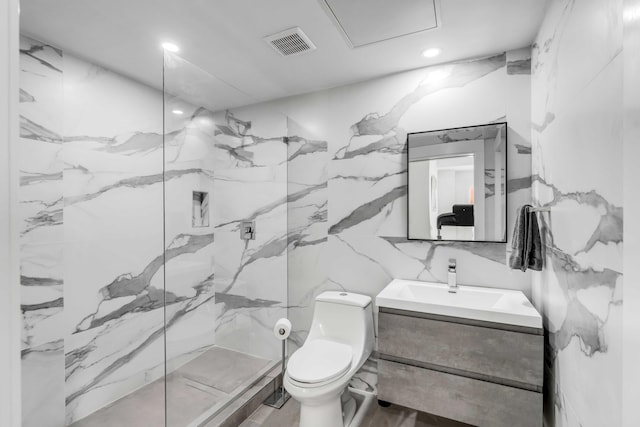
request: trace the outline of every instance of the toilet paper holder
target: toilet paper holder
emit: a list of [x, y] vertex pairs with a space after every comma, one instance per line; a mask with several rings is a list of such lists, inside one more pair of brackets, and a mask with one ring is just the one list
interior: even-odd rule
[[281, 318], [276, 323], [274, 327], [274, 334], [276, 338], [282, 341], [282, 349], [281, 372], [282, 380], [280, 385], [263, 403], [268, 406], [273, 407], [280, 410], [284, 404], [289, 400], [291, 396], [284, 387], [284, 377], [286, 366], [286, 341], [290, 334], [291, 328], [291, 324], [289, 320], [285, 318]]

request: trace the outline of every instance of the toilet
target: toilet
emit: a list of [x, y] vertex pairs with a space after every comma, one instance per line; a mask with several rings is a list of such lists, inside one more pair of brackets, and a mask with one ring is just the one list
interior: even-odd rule
[[346, 292], [324, 292], [316, 297], [313, 319], [309, 334], [303, 346], [290, 356], [283, 380], [285, 388], [301, 405], [300, 427], [348, 427], [356, 412], [356, 404], [347, 387], [351, 379], [368, 358], [373, 350], [375, 340], [371, 299], [369, 296]]

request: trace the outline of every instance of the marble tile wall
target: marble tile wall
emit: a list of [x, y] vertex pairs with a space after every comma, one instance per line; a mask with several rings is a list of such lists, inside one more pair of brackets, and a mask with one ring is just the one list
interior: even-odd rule
[[[164, 270], [166, 329], [167, 370], [172, 371], [214, 344], [216, 320], [214, 274], [214, 233], [211, 207], [214, 202], [213, 162], [215, 126], [214, 115], [205, 108], [192, 106], [179, 97], [166, 96], [165, 101], [165, 123], [164, 222], [166, 248]], [[208, 194], [208, 222], [203, 226], [193, 224], [193, 191]], [[172, 75], [165, 71], [165, 88], [170, 87]], [[177, 116], [171, 112], [176, 104], [184, 114]]]
[[288, 116], [288, 204], [287, 208], [288, 250], [288, 268], [287, 273], [288, 295], [288, 317], [292, 323], [293, 330], [289, 340], [290, 353], [303, 344], [311, 322], [313, 301], [319, 290], [325, 288], [328, 278], [328, 270], [326, 265], [328, 203], [328, 145], [326, 140], [319, 139], [309, 130]]
[[[529, 110], [529, 48], [491, 57], [417, 70], [332, 91], [335, 107], [331, 122], [336, 124], [329, 139], [329, 183], [328, 286], [367, 294], [373, 297], [394, 278], [401, 278], [445, 282], [447, 259], [456, 257], [458, 264], [458, 281], [463, 284], [493, 286], [516, 289], [529, 293], [530, 274], [510, 270], [505, 263], [511, 244], [414, 242], [406, 240], [406, 133], [503, 121], [508, 121], [508, 207], [512, 213], [519, 206], [531, 200]], [[375, 363], [369, 363], [354, 380], [354, 385], [370, 390], [375, 388]], [[510, 214], [507, 229], [512, 230], [514, 215]]]
[[[511, 270], [505, 265], [511, 244], [487, 243], [416, 242], [406, 240], [406, 133], [503, 121], [508, 121], [509, 235], [517, 207], [531, 201], [530, 90], [530, 51], [528, 47], [494, 56], [410, 71], [361, 83], [256, 105], [244, 121], [279, 110], [288, 117], [289, 142], [288, 147], [288, 292], [289, 316], [295, 329], [289, 344], [292, 351], [303, 343], [311, 322], [314, 297], [324, 290], [346, 290], [374, 296], [394, 278], [446, 281], [446, 261], [451, 257], [458, 259], [460, 283], [519, 289], [530, 295], [530, 274]], [[352, 386], [374, 391], [376, 382], [375, 354], [354, 379]]]
[[21, 85], [20, 90], [20, 140], [18, 145], [20, 162], [20, 189], [19, 194], [22, 219], [20, 247], [21, 253], [21, 307], [23, 316], [22, 361], [23, 378], [22, 397], [23, 426], [49, 425], [54, 426], [64, 425], [65, 416], [64, 389], [64, 371], [65, 367], [63, 306], [64, 302], [64, 273], [63, 269], [64, 251], [63, 212], [64, 207], [62, 179], [64, 166], [62, 151], [64, 130], [63, 115], [60, 107], [63, 96], [63, 58], [60, 50], [26, 38], [20, 38]]
[[623, 189], [622, 124], [623, 74], [622, 49], [622, 1], [595, 1], [556, 0], [551, 2], [532, 51], [532, 123], [533, 191], [535, 203], [551, 207], [551, 214], [540, 214], [545, 250], [545, 269], [533, 276], [533, 301], [542, 313], [547, 334], [545, 392], [546, 424], [552, 426], [621, 426], [622, 372], [622, 291]]
[[640, 425], [640, 408], [637, 404], [640, 399], [640, 391], [634, 378], [640, 378], [640, 366], [637, 362], [640, 358], [640, 271], [637, 267], [637, 262], [640, 258], [640, 222], [636, 220], [640, 215], [640, 200], [638, 196], [638, 183], [640, 183], [640, 170], [637, 166], [637, 160], [640, 156], [640, 73], [640, 37], [640, 0], [623, 0], [623, 23], [624, 93], [623, 97], [624, 115], [623, 135], [624, 173], [624, 236], [624, 273], [623, 340], [623, 379], [622, 423], [623, 427], [632, 427]]
[[[287, 285], [287, 118], [274, 110], [261, 111], [251, 106], [237, 110], [216, 113], [215, 119], [216, 127], [213, 184], [214, 191], [213, 220], [216, 241], [214, 246], [216, 310], [216, 343], [221, 346], [265, 358], [275, 360], [280, 358], [280, 342], [273, 336], [273, 326], [279, 318], [286, 317]], [[255, 240], [241, 240], [240, 234], [242, 220], [255, 223]]]
[[[162, 93], [23, 36], [21, 40], [21, 137], [20, 141], [21, 199], [23, 218], [21, 249], [23, 336], [23, 398], [24, 426], [60, 426], [73, 422], [164, 374], [164, 333], [166, 316], [168, 368], [183, 363], [214, 342], [215, 318], [213, 275], [213, 227], [193, 228], [191, 222], [192, 191], [212, 191], [213, 115], [204, 109], [186, 105], [184, 118], [167, 121], [166, 165], [163, 169]], [[166, 197], [166, 222], [163, 217], [163, 193]], [[166, 238], [166, 253], [163, 247], [163, 232]]]
[[[166, 370], [170, 372], [184, 365], [215, 344], [216, 315], [214, 277], [214, 235], [211, 208], [214, 199], [213, 162], [215, 124], [213, 114], [205, 108], [192, 106], [178, 97], [172, 98], [165, 96], [165, 135], [164, 150], [165, 160], [164, 183], [164, 228], [166, 248], [164, 270], [164, 294], [166, 357]], [[209, 220], [203, 225], [193, 223], [193, 191], [209, 194]], [[167, 396], [177, 396], [180, 392], [179, 383], [167, 382], [166, 388]], [[165, 70], [165, 90], [170, 84], [171, 74]], [[184, 114], [177, 116], [171, 112], [176, 104]], [[172, 415], [167, 405], [167, 417], [174, 420], [176, 405]], [[215, 369], [214, 365], [207, 369]]]
[[62, 154], [65, 165], [63, 178], [64, 198], [64, 292], [65, 296], [64, 327], [66, 420], [69, 424], [156, 378], [163, 373], [163, 266], [162, 177], [162, 98], [160, 93], [64, 53], [64, 142]]
[[[511, 211], [530, 200], [530, 145], [528, 127], [528, 70], [529, 48], [491, 57], [421, 69], [347, 87], [332, 90], [332, 123], [329, 140], [329, 206], [328, 225], [329, 281], [332, 285], [375, 296], [392, 278], [446, 281], [446, 259], [457, 258], [459, 267], [458, 276], [460, 283], [514, 288], [529, 292], [530, 275], [509, 270], [504, 261], [509, 245], [499, 244], [448, 242], [416, 242], [406, 240], [406, 133], [500, 121], [509, 121], [508, 147], [509, 175], [508, 205]], [[512, 228], [514, 218], [511, 214], [508, 229]]]

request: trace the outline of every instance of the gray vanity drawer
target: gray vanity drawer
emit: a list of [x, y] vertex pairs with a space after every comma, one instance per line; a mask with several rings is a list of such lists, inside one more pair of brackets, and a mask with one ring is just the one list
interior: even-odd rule
[[534, 333], [525, 333], [468, 324], [380, 312], [378, 324], [378, 349], [380, 358], [424, 367], [535, 391], [541, 391], [543, 382], [543, 358], [544, 340], [543, 335]]
[[379, 374], [378, 399], [390, 402], [465, 423], [482, 427], [542, 427], [542, 393], [515, 388], [489, 382], [383, 360], [379, 360], [378, 365]]

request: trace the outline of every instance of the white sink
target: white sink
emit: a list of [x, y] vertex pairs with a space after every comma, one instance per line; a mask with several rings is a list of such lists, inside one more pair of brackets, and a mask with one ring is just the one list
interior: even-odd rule
[[521, 291], [471, 286], [459, 286], [456, 293], [450, 293], [446, 284], [395, 279], [376, 296], [376, 306], [404, 310], [500, 323], [527, 327], [542, 328], [542, 321], [541, 316]]

